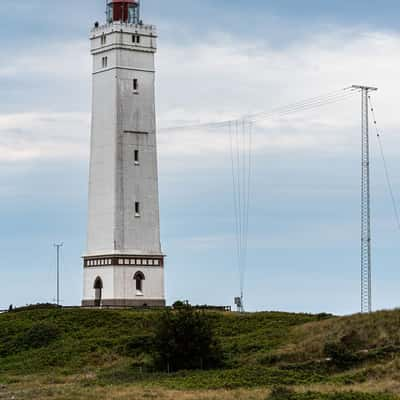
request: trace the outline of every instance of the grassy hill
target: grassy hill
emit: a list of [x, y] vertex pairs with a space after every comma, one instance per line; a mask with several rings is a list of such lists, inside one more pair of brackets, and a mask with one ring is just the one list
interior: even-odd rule
[[33, 309], [0, 315], [0, 399], [67, 399], [71, 400], [156, 399], [227, 399], [266, 400], [305, 399], [367, 399], [376, 400], [395, 399], [400, 392], [400, 311], [393, 311], [339, 318], [326, 315], [315, 315], [280, 313], [266, 313], [244, 314], [208, 312], [222, 346], [225, 357], [223, 369], [209, 371], [185, 371], [172, 374], [154, 372], [148, 344], [161, 311], [55, 309]]

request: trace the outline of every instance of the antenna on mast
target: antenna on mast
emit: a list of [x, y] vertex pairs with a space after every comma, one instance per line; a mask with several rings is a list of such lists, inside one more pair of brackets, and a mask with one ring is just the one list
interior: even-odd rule
[[353, 85], [352, 88], [361, 90], [361, 125], [362, 130], [361, 179], [361, 313], [372, 313], [372, 273], [371, 250], [371, 217], [370, 194], [370, 155], [369, 132], [369, 92], [378, 90], [377, 88], [367, 86]]

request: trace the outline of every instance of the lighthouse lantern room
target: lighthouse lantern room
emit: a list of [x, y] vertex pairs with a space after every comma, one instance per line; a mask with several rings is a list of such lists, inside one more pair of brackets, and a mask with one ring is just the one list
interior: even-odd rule
[[119, 21], [131, 24], [136, 24], [140, 23], [140, 0], [107, 0], [107, 22], [110, 23], [114, 22]]

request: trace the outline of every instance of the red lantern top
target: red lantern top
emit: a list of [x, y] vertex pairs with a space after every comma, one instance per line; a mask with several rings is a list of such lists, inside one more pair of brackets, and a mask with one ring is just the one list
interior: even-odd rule
[[110, 23], [115, 21], [119, 21], [127, 23], [131, 23], [136, 24], [140, 22], [140, 0], [108, 0], [107, 7], [107, 21]]

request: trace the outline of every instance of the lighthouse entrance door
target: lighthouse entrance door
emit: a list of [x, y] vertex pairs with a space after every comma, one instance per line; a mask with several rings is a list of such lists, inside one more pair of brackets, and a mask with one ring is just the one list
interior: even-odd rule
[[94, 303], [95, 307], [99, 307], [101, 306], [102, 296], [103, 283], [100, 277], [97, 277], [94, 284], [95, 295], [95, 299]]

